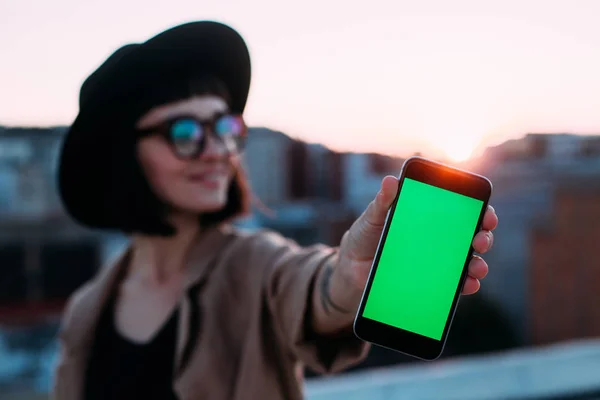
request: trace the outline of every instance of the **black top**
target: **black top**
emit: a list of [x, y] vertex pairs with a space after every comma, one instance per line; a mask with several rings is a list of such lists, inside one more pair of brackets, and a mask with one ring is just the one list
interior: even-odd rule
[[121, 400], [145, 399], [176, 400], [177, 398], [172, 386], [173, 368], [175, 354], [178, 314], [177, 309], [150, 341], [143, 344], [137, 344], [121, 336], [115, 329], [114, 316], [114, 300], [108, 302], [101, 316], [95, 332], [95, 337], [86, 372], [84, 395], [85, 400]]

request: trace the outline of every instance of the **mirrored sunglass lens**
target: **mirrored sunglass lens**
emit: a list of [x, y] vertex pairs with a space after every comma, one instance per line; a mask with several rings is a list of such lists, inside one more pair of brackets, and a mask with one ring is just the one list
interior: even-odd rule
[[230, 116], [224, 116], [216, 121], [215, 126], [215, 133], [219, 136], [238, 136], [242, 135], [244, 131], [244, 127], [243, 122], [240, 117]]
[[171, 139], [177, 152], [182, 155], [190, 155], [195, 153], [202, 140], [203, 133], [202, 128], [196, 121], [184, 119], [176, 122], [172, 125], [170, 135], [171, 133]]

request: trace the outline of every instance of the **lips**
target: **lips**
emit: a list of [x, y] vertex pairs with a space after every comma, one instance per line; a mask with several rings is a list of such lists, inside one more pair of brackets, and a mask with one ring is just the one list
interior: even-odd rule
[[219, 185], [227, 176], [225, 171], [206, 171], [208, 172], [196, 173], [188, 175], [188, 179], [192, 182], [197, 183], [210, 188], [217, 188]]
[[208, 171], [202, 172], [189, 174], [188, 176], [189, 178], [194, 180], [199, 179], [199, 180], [204, 179], [210, 179], [221, 178], [226, 176], [226, 171], [218, 170], [210, 170], [212, 171]]

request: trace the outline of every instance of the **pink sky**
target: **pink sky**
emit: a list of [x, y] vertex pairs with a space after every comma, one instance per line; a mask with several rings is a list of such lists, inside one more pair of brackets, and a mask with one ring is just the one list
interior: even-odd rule
[[118, 46], [131, 41], [140, 41], [175, 24], [196, 19], [214, 19], [229, 23], [245, 36], [252, 51], [254, 74], [247, 115], [250, 124], [268, 126], [312, 142], [321, 142], [338, 150], [375, 151], [401, 155], [420, 150], [435, 157], [441, 151], [458, 158], [468, 156], [470, 151], [530, 132], [551, 132], [600, 133], [600, 4], [600, 0], [492, 1], [435, 0], [409, 1], [376, 0], [356, 2], [303, 0], [292, 3], [272, 0], [221, 0], [212, 2], [184, 0], [153, 2], [137, 0], [55, 1], [3, 0], [0, 5], [0, 124], [69, 124], [76, 115], [78, 88], [85, 77]]

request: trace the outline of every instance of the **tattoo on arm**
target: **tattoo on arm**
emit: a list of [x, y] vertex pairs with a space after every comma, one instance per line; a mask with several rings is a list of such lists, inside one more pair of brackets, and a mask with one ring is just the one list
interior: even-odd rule
[[320, 288], [320, 293], [321, 303], [324, 310], [326, 314], [330, 314], [332, 309], [338, 312], [343, 313], [349, 313], [350, 311], [334, 303], [330, 295], [330, 283], [333, 272], [333, 268], [331, 264], [327, 263], [324, 268]]

